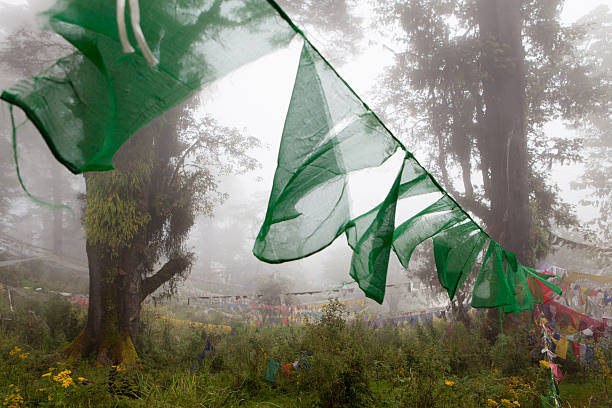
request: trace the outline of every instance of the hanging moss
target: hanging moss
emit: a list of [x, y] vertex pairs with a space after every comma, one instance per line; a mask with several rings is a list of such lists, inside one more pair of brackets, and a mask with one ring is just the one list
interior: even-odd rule
[[150, 178], [151, 170], [148, 161], [140, 161], [130, 173], [126, 174], [120, 171], [116, 171], [91, 175], [88, 183], [87, 202], [84, 220], [87, 239], [91, 244], [103, 244], [109, 249], [113, 257], [117, 257], [121, 250], [130, 247], [134, 238], [151, 220], [151, 216], [142, 206], [142, 190]]

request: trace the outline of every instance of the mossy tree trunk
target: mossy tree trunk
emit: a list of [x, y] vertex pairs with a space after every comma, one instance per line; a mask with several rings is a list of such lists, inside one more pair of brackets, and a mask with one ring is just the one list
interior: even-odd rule
[[[189, 203], [191, 192], [184, 187], [184, 179], [176, 178], [169, 182], [175, 168], [169, 165], [174, 154], [181, 149], [177, 147], [176, 121], [178, 116], [175, 111], [172, 116], [167, 115], [164, 126], [152, 126], [138, 133], [124, 146], [115, 160], [116, 170], [100, 173], [89, 173], [85, 175], [87, 195], [85, 212], [86, 248], [89, 266], [89, 295], [88, 318], [85, 328], [68, 351], [70, 355], [92, 358], [99, 364], [120, 363], [137, 364], [138, 357], [133, 341], [137, 333], [142, 302], [164, 284], [187, 270], [191, 261], [191, 256], [181, 250], [181, 241], [192, 224], [192, 205], [180, 205], [182, 199]], [[185, 218], [185, 212], [188, 220], [178, 235], [168, 225], [170, 219]], [[163, 267], [155, 269], [157, 265], [164, 262]]]
[[106, 250], [99, 245], [87, 244], [90, 275], [90, 289], [87, 325], [70, 350], [70, 355], [93, 357], [97, 363], [105, 365], [111, 363], [138, 364], [138, 357], [133, 340], [137, 334], [141, 305], [145, 298], [176, 274], [182, 272], [187, 266], [187, 261], [180, 259], [170, 260], [154, 275], [144, 278], [137, 263], [137, 250], [130, 250], [120, 260], [109, 261]]
[[75, 342], [71, 351], [71, 355], [93, 356], [99, 364], [120, 363], [133, 364], [137, 362], [137, 354], [132, 340], [136, 334], [140, 305], [138, 289], [141, 283], [137, 274], [123, 274], [123, 269], [117, 262], [109, 263], [104, 251], [100, 245], [94, 245], [87, 243], [90, 282], [88, 316], [86, 327]]

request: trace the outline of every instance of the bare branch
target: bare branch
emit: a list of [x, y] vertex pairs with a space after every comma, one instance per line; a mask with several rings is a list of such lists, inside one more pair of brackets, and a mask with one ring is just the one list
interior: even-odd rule
[[153, 275], [143, 280], [142, 284], [140, 297], [142, 301], [174, 276], [182, 272], [189, 267], [190, 261], [188, 257], [180, 256], [181, 257], [174, 258], [170, 260], [157, 272]]

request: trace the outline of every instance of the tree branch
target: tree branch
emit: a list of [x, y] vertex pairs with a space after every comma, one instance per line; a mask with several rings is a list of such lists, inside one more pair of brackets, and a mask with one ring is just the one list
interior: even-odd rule
[[486, 223], [490, 220], [490, 211], [489, 207], [474, 198], [470, 199], [465, 196], [457, 194], [453, 194], [453, 195], [464, 209], [468, 210], [476, 216], [480, 218]]
[[191, 153], [202, 141], [204, 136], [200, 136], [189, 148], [186, 149], [181, 157], [177, 163], [177, 164], [173, 172], [172, 176], [168, 185], [172, 185], [178, 173], [178, 172], [183, 165], [185, 160], [189, 153]]
[[482, 219], [486, 223], [489, 219], [490, 215], [490, 211], [489, 207], [478, 200], [475, 196], [469, 197], [460, 194], [455, 190], [452, 187], [447, 189], [448, 193], [466, 210], [470, 211], [476, 216]]
[[140, 299], [142, 301], [174, 276], [182, 272], [190, 266], [190, 262], [188, 257], [181, 256], [170, 260], [157, 272], [153, 275], [143, 280], [140, 293]]

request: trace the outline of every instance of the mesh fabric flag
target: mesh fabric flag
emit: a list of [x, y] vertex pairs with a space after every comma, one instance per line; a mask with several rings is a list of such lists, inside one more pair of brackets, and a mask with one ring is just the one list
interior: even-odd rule
[[[115, 2], [106, 0], [62, 0], [45, 13], [49, 27], [69, 41], [78, 51], [59, 60], [46, 71], [2, 93], [1, 98], [22, 108], [41, 133], [56, 158], [74, 173], [112, 169], [112, 158], [121, 145], [136, 131], [170, 108], [179, 104], [204, 84], [212, 81], [235, 69], [288, 43], [296, 33], [266, 0], [224, 1], [197, 0], [188, 2], [177, 0], [147, 0], [141, 12], [141, 26], [149, 47], [159, 62], [156, 66], [150, 66], [141, 51], [124, 54], [120, 39]], [[137, 42], [129, 30], [131, 44]]]
[[[477, 279], [472, 301], [473, 307], [502, 308], [509, 313], [534, 307], [525, 272], [512, 253], [505, 251], [482, 230], [460, 206], [455, 202], [355, 94], [311, 45], [307, 41], [303, 47], [281, 141], [278, 163], [265, 220], [254, 245], [254, 255], [267, 262], [281, 262], [302, 258], [323, 249], [344, 232], [353, 251], [350, 273], [368, 297], [382, 303], [384, 298], [387, 268], [392, 249], [403, 265], [407, 267], [414, 249], [426, 239], [433, 238], [435, 259], [440, 282], [452, 298], [468, 277], [485, 243], [489, 238], [489, 248]], [[371, 176], [367, 187], [359, 184], [369, 172]]]

